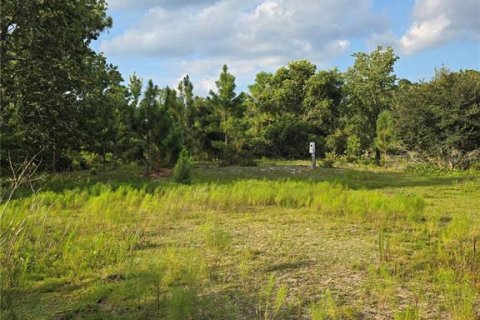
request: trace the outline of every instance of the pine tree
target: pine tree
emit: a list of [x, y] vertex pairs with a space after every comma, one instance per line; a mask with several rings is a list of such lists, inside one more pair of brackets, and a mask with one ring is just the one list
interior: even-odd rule
[[176, 164], [174, 168], [174, 173], [173, 177], [175, 182], [183, 184], [190, 184], [191, 182], [191, 162], [190, 157], [186, 149], [182, 149], [182, 150]]
[[384, 165], [386, 168], [387, 160], [387, 152], [393, 148], [395, 144], [394, 125], [393, 117], [390, 111], [385, 110], [380, 113], [376, 122], [376, 133], [377, 135], [375, 141], [375, 146], [382, 152], [384, 160]]

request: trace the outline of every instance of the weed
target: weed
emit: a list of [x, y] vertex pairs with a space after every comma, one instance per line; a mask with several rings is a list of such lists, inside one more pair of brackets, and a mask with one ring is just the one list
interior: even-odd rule
[[331, 293], [329, 289], [323, 294], [321, 299], [310, 307], [310, 311], [312, 320], [319, 320], [338, 319], [340, 316], [340, 310]]
[[394, 320], [415, 320], [420, 319], [419, 313], [417, 307], [414, 307], [408, 306], [404, 311], [398, 312], [394, 315]]
[[390, 250], [390, 241], [388, 236], [389, 235], [384, 232], [386, 231], [382, 229], [379, 233], [378, 238], [378, 244], [379, 260], [380, 264], [389, 260], [390, 258], [391, 251]]
[[337, 303], [329, 289], [327, 289], [322, 295], [320, 300], [310, 305], [309, 311], [311, 316], [311, 320], [322, 320], [345, 319], [357, 319], [358, 315], [355, 310], [347, 306], [341, 306]]
[[171, 290], [171, 294], [168, 300], [168, 318], [172, 320], [178, 320], [189, 319], [193, 318], [193, 315], [195, 307], [196, 294], [195, 290], [189, 287], [176, 287]]
[[266, 283], [261, 287], [259, 291], [258, 304], [258, 313], [261, 319], [268, 320], [272, 320], [277, 318], [280, 314], [282, 309], [285, 305], [288, 291], [287, 287], [283, 285], [277, 288], [275, 276], [271, 275], [268, 279]]
[[445, 297], [444, 306], [449, 313], [452, 319], [457, 320], [471, 320], [475, 319], [475, 303], [477, 295], [476, 291], [472, 288], [470, 284], [464, 281], [457, 276], [453, 270], [445, 269], [443, 270], [439, 270], [438, 275], [438, 280], [442, 286], [443, 292]]
[[226, 250], [230, 247], [231, 241], [231, 237], [229, 233], [219, 227], [214, 225], [210, 223], [206, 223], [199, 228], [203, 235], [204, 240], [206, 244], [209, 249], [218, 250], [220, 253]]

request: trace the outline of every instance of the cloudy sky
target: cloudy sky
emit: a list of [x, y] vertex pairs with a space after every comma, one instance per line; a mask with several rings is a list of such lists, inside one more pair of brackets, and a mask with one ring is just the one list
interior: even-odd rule
[[253, 82], [256, 73], [261, 70], [272, 71], [292, 60], [307, 59], [316, 64], [319, 69], [337, 67], [343, 71], [353, 63], [352, 53], [371, 50], [378, 45], [392, 45], [400, 58], [396, 65], [396, 75], [413, 80], [430, 79], [436, 67], [446, 66], [453, 70], [464, 69], [480, 69], [480, 1], [476, 0], [194, 0], [107, 0], [114, 26], [93, 45], [95, 49], [104, 53], [110, 62], [117, 65], [126, 79], [133, 71], [146, 80], [150, 78], [161, 86], [175, 86], [183, 75], [189, 74], [194, 83], [196, 94], [203, 95], [214, 85], [222, 66], [225, 62], [236, 77], [239, 89], [246, 90], [247, 85]]

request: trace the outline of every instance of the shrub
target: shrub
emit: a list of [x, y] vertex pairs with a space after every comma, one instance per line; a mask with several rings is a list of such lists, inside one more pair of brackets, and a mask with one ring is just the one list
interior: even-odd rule
[[346, 152], [348, 162], [355, 162], [358, 158], [359, 155], [361, 151], [361, 144], [359, 138], [354, 134], [347, 137], [347, 148]]
[[272, 273], [266, 283], [260, 287], [258, 299], [259, 299], [258, 304], [259, 308], [258, 312], [263, 316], [260, 317], [266, 320], [275, 319], [279, 318], [282, 310], [287, 305], [286, 301], [288, 289], [285, 285], [277, 286], [275, 277]]
[[316, 303], [311, 305], [310, 310], [311, 316], [313, 320], [334, 319], [339, 316], [338, 312], [339, 312], [337, 303], [336, 303], [331, 294], [330, 291], [327, 290], [320, 301]]
[[221, 146], [222, 150], [222, 160], [220, 164], [221, 167], [233, 166], [234, 165], [249, 167], [258, 165], [252, 157], [252, 153], [248, 150], [243, 150], [245, 149], [240, 150], [236, 149], [232, 144], [227, 146]]
[[439, 175], [444, 174], [448, 172], [449, 171], [445, 169], [430, 163], [424, 162], [421, 163], [416, 163], [407, 165], [406, 170], [408, 172], [409, 172], [420, 175]]
[[334, 153], [330, 152], [328, 153], [326, 153], [325, 158], [319, 163], [320, 167], [325, 168], [333, 168], [335, 163], [335, 159], [336, 157]]
[[338, 129], [337, 130], [326, 138], [326, 149], [338, 155], [342, 154], [346, 151], [347, 147], [347, 136], [342, 130]]
[[183, 184], [190, 184], [191, 182], [191, 162], [190, 157], [188, 153], [185, 149], [183, 149], [180, 154], [180, 156], [176, 164], [174, 169], [174, 173], [173, 177], [175, 182]]
[[229, 233], [211, 224], [204, 224], [201, 228], [207, 247], [220, 251], [224, 251], [230, 247], [231, 241], [231, 237]]
[[470, 169], [478, 171], [480, 171], [480, 161], [473, 163], [470, 167]]
[[81, 151], [80, 154], [80, 162], [83, 163], [86, 168], [92, 168], [101, 165], [101, 156], [95, 153], [85, 151]]

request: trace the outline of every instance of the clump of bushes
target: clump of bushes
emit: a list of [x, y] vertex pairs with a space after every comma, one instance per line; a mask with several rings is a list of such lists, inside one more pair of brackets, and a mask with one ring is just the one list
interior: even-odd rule
[[324, 158], [321, 162], [320, 160], [319, 166], [323, 168], [332, 168], [334, 167], [336, 155], [333, 153], [326, 153], [325, 156], [325, 160]]
[[191, 161], [190, 157], [188, 153], [185, 149], [183, 149], [180, 154], [179, 158], [174, 168], [174, 171], [173, 178], [175, 182], [183, 184], [190, 184], [191, 182]]
[[256, 166], [257, 164], [253, 158], [250, 150], [243, 149], [239, 149], [229, 145], [230, 146], [222, 146], [222, 161], [220, 162], [220, 166], [223, 167], [231, 166], [235, 165], [247, 167]]

